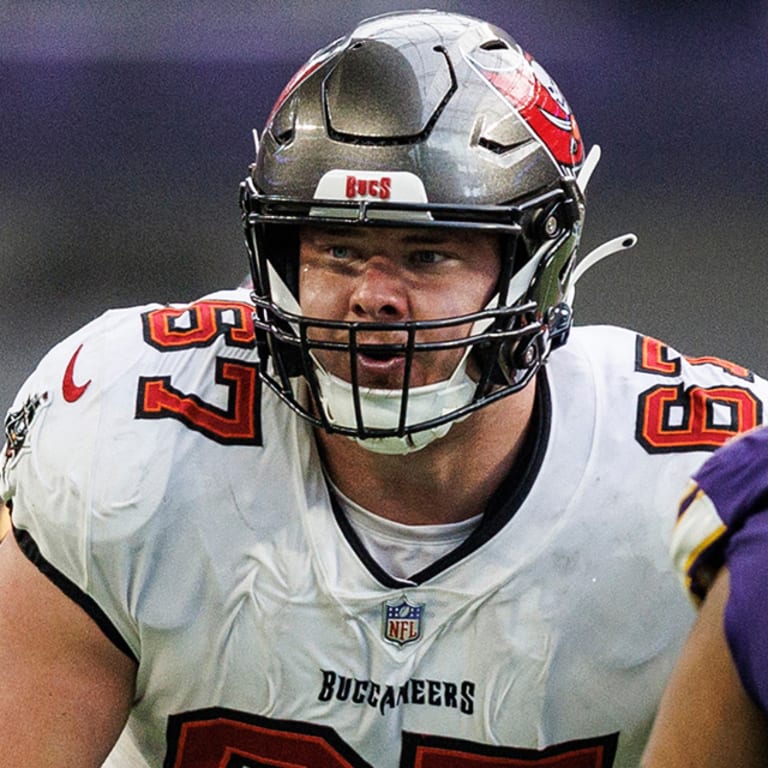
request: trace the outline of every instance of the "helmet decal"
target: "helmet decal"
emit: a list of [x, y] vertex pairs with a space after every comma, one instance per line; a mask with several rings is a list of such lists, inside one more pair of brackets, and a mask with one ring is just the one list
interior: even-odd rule
[[[335, 169], [325, 173], [319, 181], [314, 195], [314, 199], [331, 201], [340, 200], [403, 203], [428, 203], [427, 196], [422, 180], [413, 173], [401, 171], [382, 172], [376, 171]], [[413, 222], [431, 220], [430, 214], [425, 212], [407, 212], [403, 211], [398, 214], [385, 213], [383, 218], [409, 220]], [[313, 206], [309, 216], [321, 216], [336, 218], [348, 216], [348, 209], [335, 209], [323, 206]], [[375, 209], [366, 213], [369, 220], [383, 217]]]
[[365, 170], [343, 170], [339, 169], [326, 172], [318, 182], [314, 197], [318, 199], [336, 200], [351, 199], [389, 200], [397, 202], [427, 203], [427, 198], [423, 183], [415, 174], [400, 171], [380, 172], [373, 172]]
[[556, 83], [531, 55], [517, 48], [514, 64], [510, 67], [491, 69], [485, 66], [469, 53], [468, 62], [505, 98], [547, 149], [557, 163], [567, 169], [578, 166], [582, 163], [584, 155], [583, 143], [574, 115]]

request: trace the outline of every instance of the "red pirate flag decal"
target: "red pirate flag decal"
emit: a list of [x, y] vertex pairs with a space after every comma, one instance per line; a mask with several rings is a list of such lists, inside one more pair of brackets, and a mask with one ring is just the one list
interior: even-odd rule
[[581, 165], [584, 158], [584, 148], [576, 121], [565, 99], [557, 85], [542, 67], [527, 53], [517, 49], [513, 65], [492, 69], [485, 66], [475, 57], [469, 56], [470, 63], [510, 104], [525, 122], [533, 133], [545, 146], [556, 162], [568, 169]]

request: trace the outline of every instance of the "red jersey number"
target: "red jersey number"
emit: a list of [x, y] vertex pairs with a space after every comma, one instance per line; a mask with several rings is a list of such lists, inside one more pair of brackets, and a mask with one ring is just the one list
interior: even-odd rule
[[[226, 387], [228, 395], [225, 407], [218, 407], [205, 401], [195, 394], [183, 392], [175, 387], [170, 376], [140, 377], [138, 384], [136, 417], [144, 419], [174, 418], [211, 439], [224, 444], [259, 445], [261, 438], [257, 409], [260, 393], [260, 382], [256, 364], [228, 358], [216, 357], [215, 382]], [[144, 313], [142, 319], [145, 342], [164, 353], [211, 345], [220, 335], [228, 347], [252, 348], [255, 341], [251, 307], [246, 303], [217, 301], [202, 301], [183, 307], [164, 307]]]
[[[238, 768], [256, 768], [264, 765], [289, 766], [296, 768], [371, 768], [370, 764], [361, 757], [329, 727], [293, 721], [274, 720], [225, 709], [212, 709], [170, 717], [168, 732], [170, 751], [165, 762], [166, 768], [215, 768], [234, 766]], [[619, 734], [611, 734], [593, 739], [573, 741], [538, 750], [491, 746], [443, 737], [404, 733], [400, 768], [544, 768], [612, 768]]]
[[[738, 384], [709, 387], [680, 385], [656, 385], [642, 392], [638, 399], [636, 427], [636, 439], [648, 452], [655, 453], [701, 450], [714, 450], [736, 434], [753, 428], [762, 422], [762, 403], [750, 389]], [[682, 358], [671, 353], [668, 347], [655, 339], [638, 336], [635, 367], [638, 372], [671, 377], [680, 375]], [[737, 380], [752, 381], [754, 377], [748, 369], [715, 357], [684, 358], [691, 365], [715, 365]]]

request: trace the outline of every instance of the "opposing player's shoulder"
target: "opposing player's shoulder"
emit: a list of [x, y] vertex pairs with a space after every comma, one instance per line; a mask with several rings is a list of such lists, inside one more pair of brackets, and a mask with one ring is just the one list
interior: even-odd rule
[[693, 596], [698, 599], [705, 595], [724, 559], [727, 542], [733, 533], [751, 526], [755, 517], [765, 517], [768, 505], [768, 427], [761, 427], [736, 436], [710, 456], [692, 476], [690, 485], [680, 502], [678, 517], [671, 544], [671, 551], [678, 570]]
[[730, 576], [726, 606], [718, 613], [720, 625], [724, 627], [727, 645], [743, 686], [763, 711], [768, 711], [768, 676], [763, 649], [768, 648], [768, 626], [762, 617], [768, 581], [768, 428], [762, 427], [734, 438], [716, 452], [693, 474], [691, 485], [680, 503], [678, 518], [671, 541], [671, 550], [678, 573], [694, 601], [699, 603], [706, 598], [705, 611], [713, 596], [717, 599], [717, 575], [726, 565]]
[[692, 478], [722, 510], [729, 524], [738, 521], [738, 512], [768, 500], [768, 428], [762, 427], [745, 432], [734, 438], [713, 454], [699, 469]]

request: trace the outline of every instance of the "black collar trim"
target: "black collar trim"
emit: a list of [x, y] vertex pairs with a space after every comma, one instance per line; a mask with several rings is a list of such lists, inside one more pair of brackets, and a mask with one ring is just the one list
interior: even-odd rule
[[542, 464], [551, 431], [551, 393], [545, 370], [538, 373], [536, 397], [530, 425], [519, 456], [514, 465], [492, 496], [484, 513], [482, 522], [465, 541], [453, 550], [407, 580], [397, 579], [386, 572], [370, 555], [355, 532], [330, 487], [329, 491], [334, 515], [343, 534], [357, 555], [376, 580], [386, 587], [396, 589], [422, 584], [472, 552], [491, 538], [510, 521], [522, 504], [534, 483]]

